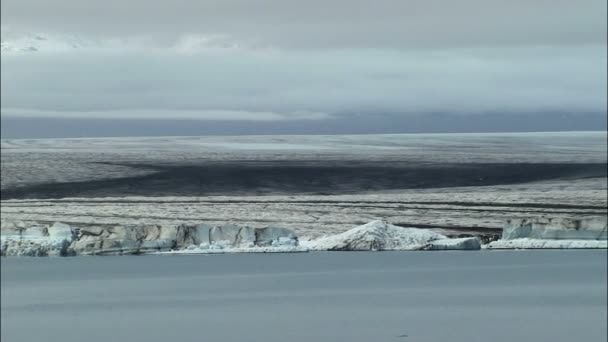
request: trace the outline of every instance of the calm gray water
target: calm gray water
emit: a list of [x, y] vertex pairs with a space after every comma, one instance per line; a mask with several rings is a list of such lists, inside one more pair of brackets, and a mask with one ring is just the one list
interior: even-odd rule
[[3, 258], [1, 262], [1, 337], [4, 341], [367, 341], [606, 341], [607, 301], [607, 251], [484, 251], [480, 252], [333, 253], [179, 256], [42, 258]]

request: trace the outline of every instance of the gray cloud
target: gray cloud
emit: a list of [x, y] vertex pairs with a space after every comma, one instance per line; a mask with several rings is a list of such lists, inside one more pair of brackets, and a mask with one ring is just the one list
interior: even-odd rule
[[245, 0], [199, 1], [176, 0], [162, 4], [155, 1], [2, 0], [1, 114], [5, 118], [83, 118], [168, 119], [243, 122], [261, 124], [322, 126], [330, 122], [336, 132], [349, 125], [357, 132], [379, 118], [392, 122], [419, 121], [422, 127], [430, 127], [423, 117], [462, 116], [482, 115], [504, 121], [510, 112], [522, 131], [528, 129], [521, 117], [577, 115], [605, 116], [607, 99], [606, 1], [484, 0], [387, 0], [373, 1], [353, 0], [311, 1], [277, 0], [253, 1]]
[[606, 43], [606, 0], [508, 0], [380, 0], [376, 1], [358, 0], [265, 0], [261, 1], [241, 0], [218, 0], [208, 1], [176, 0], [172, 1], [122, 0], [88, 1], [76, 0], [2, 0], [1, 22], [16, 31], [24, 30], [55, 31], [107, 37], [148, 36], [161, 41], [171, 41], [176, 37], [187, 33], [226, 34], [238, 40], [283, 48], [368, 48], [457, 47], [546, 44], [552, 45]]
[[300, 119], [309, 113], [318, 120], [334, 114], [357, 113], [388, 113], [414, 114], [438, 112], [463, 114], [497, 112], [606, 112], [606, 51], [604, 47], [591, 45], [576, 47], [547, 47], [435, 50], [431, 51], [355, 50], [307, 51], [205, 50], [187, 54], [141, 50], [122, 52], [38, 53], [3, 56], [1, 82], [3, 115], [143, 117], [156, 117], [160, 115], [206, 119], [235, 118], [255, 119], [257, 112], [260, 120], [294, 118]]

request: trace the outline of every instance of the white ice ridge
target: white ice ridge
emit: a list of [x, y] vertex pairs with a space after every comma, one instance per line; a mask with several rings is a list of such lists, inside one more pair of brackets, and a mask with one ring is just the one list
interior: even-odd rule
[[302, 241], [301, 244], [311, 250], [336, 251], [386, 251], [409, 250], [474, 249], [480, 249], [480, 242], [478, 238], [449, 239], [445, 236], [426, 229], [408, 228], [399, 227], [380, 220], [376, 220], [364, 225], [354, 228], [343, 233], [310, 241]]

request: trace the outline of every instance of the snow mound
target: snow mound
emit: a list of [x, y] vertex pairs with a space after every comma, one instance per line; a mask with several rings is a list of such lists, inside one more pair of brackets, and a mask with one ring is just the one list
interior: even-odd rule
[[484, 247], [488, 249], [608, 249], [608, 240], [559, 240], [536, 239], [526, 238], [518, 238], [520, 239], [502, 240], [493, 241]]
[[429, 230], [412, 228], [405, 228], [396, 226], [380, 220], [376, 220], [361, 226], [352, 229], [340, 234], [300, 243], [312, 250], [347, 251], [378, 251], [401, 250], [417, 250], [424, 249], [431, 241], [447, 239], [447, 237]]

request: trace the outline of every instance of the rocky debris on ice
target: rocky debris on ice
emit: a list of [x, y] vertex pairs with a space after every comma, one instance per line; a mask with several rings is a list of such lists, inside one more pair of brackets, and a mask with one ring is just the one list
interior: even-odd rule
[[409, 250], [458, 249], [480, 249], [480, 243], [478, 238], [449, 239], [445, 236], [426, 229], [408, 228], [399, 227], [380, 220], [376, 220], [361, 226], [354, 228], [343, 233], [306, 242], [302, 241], [302, 245], [312, 250], [345, 251], [386, 251]]
[[507, 226], [503, 229], [502, 240], [508, 240], [525, 238], [534, 239], [573, 240], [607, 240], [608, 225], [606, 217], [601, 217], [581, 219], [559, 218], [537, 217], [536, 218], [520, 219], [512, 219], [507, 222]]
[[499, 240], [491, 242], [484, 247], [488, 249], [604, 249], [608, 248], [608, 240], [561, 240], [518, 238], [519, 239], [503, 240]]

